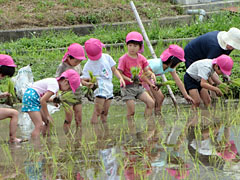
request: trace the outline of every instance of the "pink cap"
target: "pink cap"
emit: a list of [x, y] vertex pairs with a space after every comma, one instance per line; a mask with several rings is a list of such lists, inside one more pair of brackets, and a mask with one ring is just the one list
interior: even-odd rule
[[[133, 31], [133, 32], [128, 33], [126, 37], [126, 43], [129, 43], [127, 42], [132, 40], [133, 41], [143, 42], [143, 36], [138, 32]], [[139, 53], [142, 53], [144, 50], [144, 44], [142, 44], [141, 49], [140, 48]]]
[[62, 59], [62, 62], [64, 62], [67, 58], [68, 55], [70, 55], [74, 57], [76, 59], [80, 60], [84, 60], [86, 59], [85, 54], [83, 47], [79, 44], [78, 43], [74, 43], [72, 44], [68, 47], [68, 51], [67, 51]]
[[3, 54], [0, 54], [0, 65], [3, 65], [11, 67], [16, 67], [16, 66], [11, 56]]
[[65, 71], [60, 75], [62, 76], [57, 77], [57, 81], [58, 80], [63, 77], [65, 77], [69, 82], [71, 88], [74, 93], [76, 90], [80, 85], [80, 77], [78, 73], [75, 70], [71, 69], [70, 69]]
[[231, 71], [233, 67], [233, 60], [231, 59], [232, 58], [226, 55], [222, 55], [218, 57], [214, 59], [213, 58], [212, 64], [217, 64], [220, 68], [223, 73], [223, 74], [230, 75], [231, 73]]
[[99, 39], [91, 38], [85, 42], [85, 48], [87, 55], [91, 61], [92, 60], [95, 61], [100, 59], [102, 55], [102, 47], [104, 47], [104, 44], [102, 43], [101, 42]]
[[237, 149], [235, 144], [234, 141], [229, 141], [229, 143], [227, 143], [225, 148], [224, 151], [220, 152], [219, 152], [216, 154], [222, 157], [222, 158], [226, 160], [230, 160], [235, 159], [235, 158], [237, 154]]
[[180, 168], [182, 169], [167, 168], [166, 167], [168, 174], [169, 172], [170, 176], [172, 176], [176, 178], [177, 179], [185, 179], [188, 175], [189, 177], [190, 172], [189, 169], [189, 165], [185, 165], [185, 167]]
[[160, 57], [163, 62], [167, 61], [170, 56], [172, 56], [176, 57], [180, 60], [184, 62], [185, 62], [184, 55], [184, 51], [180, 46], [172, 44], [173, 45], [170, 45], [168, 49], [164, 50], [164, 51], [160, 56]]

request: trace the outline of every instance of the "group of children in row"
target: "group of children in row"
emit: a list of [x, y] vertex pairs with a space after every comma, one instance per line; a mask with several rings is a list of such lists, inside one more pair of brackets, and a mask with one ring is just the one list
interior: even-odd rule
[[[60, 65], [57, 70], [56, 78], [48, 78], [40, 80], [34, 83], [25, 92], [22, 101], [22, 111], [28, 113], [34, 124], [35, 128], [32, 133], [32, 137], [38, 137], [54, 121], [47, 109], [47, 101], [53, 101], [51, 97], [59, 91], [67, 91], [72, 90], [78, 102], [73, 105], [73, 112], [66, 111], [66, 116], [64, 123], [64, 129], [68, 130], [71, 124], [73, 114], [74, 113], [77, 128], [81, 125], [82, 117], [82, 94], [80, 84], [92, 88], [94, 84], [91, 82], [90, 71], [97, 77], [98, 88], [94, 92], [95, 101], [94, 106], [94, 111], [91, 119], [91, 123], [97, 123], [99, 118], [102, 122], [106, 122], [108, 112], [113, 95], [113, 86], [112, 79], [114, 74], [120, 81], [122, 100], [126, 102], [127, 110], [127, 119], [133, 119], [135, 111], [135, 99], [138, 99], [145, 103], [146, 107], [144, 114], [146, 118], [152, 115], [154, 109], [156, 116], [160, 114], [164, 96], [160, 89], [156, 85], [156, 76], [170, 72], [172, 76], [184, 97], [187, 101], [191, 102], [193, 107], [198, 107], [201, 99], [202, 99], [206, 106], [210, 104], [210, 98], [208, 90], [215, 91], [218, 96], [222, 95], [220, 89], [210, 84], [210, 79], [215, 72], [219, 75], [221, 74], [230, 75], [233, 65], [232, 59], [226, 55], [222, 55], [213, 59], [205, 59], [194, 62], [188, 68], [184, 77], [184, 85], [176, 72], [176, 68], [181, 62], [185, 62], [184, 51], [179, 45], [171, 45], [161, 54], [160, 58], [148, 60], [140, 53], [143, 51], [143, 38], [141, 34], [137, 32], [129, 32], [126, 37], [127, 53], [119, 58], [118, 66], [116, 69], [116, 63], [110, 55], [102, 52], [104, 45], [100, 40], [92, 38], [85, 42], [85, 49], [78, 43], [71, 44], [64, 56]], [[10, 142], [18, 142], [22, 140], [16, 138], [16, 134], [18, 114], [17, 110], [0, 108], [0, 119], [11, 118], [10, 125]], [[16, 66], [13, 60], [10, 56], [1, 54], [0, 57], [0, 76], [1, 80], [5, 76], [13, 76]], [[139, 78], [141, 83], [134, 83], [131, 71], [132, 66], [140, 68]], [[86, 60], [85, 51], [88, 57], [88, 61], [85, 64], [82, 71], [80, 64], [83, 60]], [[3, 93], [1, 97], [9, 96], [9, 93]], [[219, 79], [214, 77], [212, 80], [219, 83]]]

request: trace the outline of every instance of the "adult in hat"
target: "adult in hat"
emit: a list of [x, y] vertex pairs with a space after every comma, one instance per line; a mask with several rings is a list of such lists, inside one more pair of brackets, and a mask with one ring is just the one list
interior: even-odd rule
[[[185, 63], [187, 69], [193, 62], [204, 59], [212, 59], [220, 56], [224, 54], [228, 55], [235, 49], [240, 50], [240, 31], [238, 28], [232, 27], [227, 32], [225, 31], [215, 31], [204, 34], [189, 42], [184, 49], [185, 55]], [[217, 85], [221, 83], [216, 73], [214, 73], [214, 77], [217, 81], [218, 79]], [[230, 81], [230, 77], [228, 75], [224, 75], [223, 78], [225, 80]], [[210, 84], [214, 84], [214, 82], [210, 80]]]

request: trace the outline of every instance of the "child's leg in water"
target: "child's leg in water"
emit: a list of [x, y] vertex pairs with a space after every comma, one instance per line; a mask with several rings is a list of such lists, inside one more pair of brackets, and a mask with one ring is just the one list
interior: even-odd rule
[[154, 97], [155, 103], [155, 115], [161, 115], [161, 109], [164, 98], [164, 96], [160, 89], [157, 91], [152, 88], [151, 87], [151, 91]]
[[92, 116], [91, 123], [98, 123], [98, 118], [100, 117], [103, 110], [105, 101], [107, 99], [103, 98], [100, 98], [96, 97], [95, 100], [94, 107], [94, 111]]
[[154, 101], [146, 91], [144, 92], [140, 95], [139, 96], [138, 98], [146, 104], [146, 105], [145, 114], [144, 112], [145, 117], [149, 117], [152, 116], [152, 111], [154, 107], [155, 104]]
[[74, 114], [75, 116], [76, 128], [81, 127], [82, 117], [82, 104], [77, 104], [73, 106]]
[[203, 88], [202, 88], [200, 92], [201, 100], [202, 98], [203, 102], [207, 108], [211, 103], [211, 98], [207, 89]]
[[10, 123], [9, 129], [11, 131], [9, 132], [10, 138], [9, 142], [21, 142], [21, 139], [16, 138], [17, 125], [18, 121], [18, 111], [14, 109], [4, 108], [0, 108], [0, 120], [7, 118], [11, 118]]
[[43, 124], [42, 117], [40, 111], [32, 111], [28, 112], [28, 113], [35, 126], [34, 130], [32, 132], [32, 138], [37, 138], [39, 137], [41, 132], [43, 128]]
[[128, 100], [126, 101], [127, 109], [127, 118], [128, 122], [129, 120], [133, 120], [134, 119], [135, 109], [135, 101], [133, 100]]
[[103, 110], [101, 114], [101, 119], [102, 123], [108, 122], [107, 121], [107, 117], [110, 105], [112, 100], [111, 99], [107, 99], [106, 101], [105, 99]]
[[192, 108], [196, 108], [200, 106], [201, 100], [200, 93], [199, 95], [198, 89], [190, 89], [189, 92], [189, 94], [193, 99], [195, 103], [193, 105], [192, 103]]
[[71, 125], [73, 115], [73, 111], [66, 111], [65, 109], [65, 120], [63, 126], [63, 128], [65, 133], [68, 133]]

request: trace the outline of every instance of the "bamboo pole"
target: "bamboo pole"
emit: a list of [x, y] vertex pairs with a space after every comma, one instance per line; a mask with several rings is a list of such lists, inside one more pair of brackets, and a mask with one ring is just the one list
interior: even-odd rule
[[[146, 32], [141, 20], [136, 8], [133, 2], [134, 1], [130, 1], [130, 4], [132, 9], [134, 13], [139, 26], [142, 32], [144, 38], [150, 51], [153, 58], [156, 59], [157, 57], [153, 48], [146, 33]], [[169, 85], [167, 85], [168, 90], [175, 107], [177, 108], [176, 98], [175, 97]], [[167, 80], [164, 74], [161, 75], [161, 76], [164, 82], [168, 81]]]

